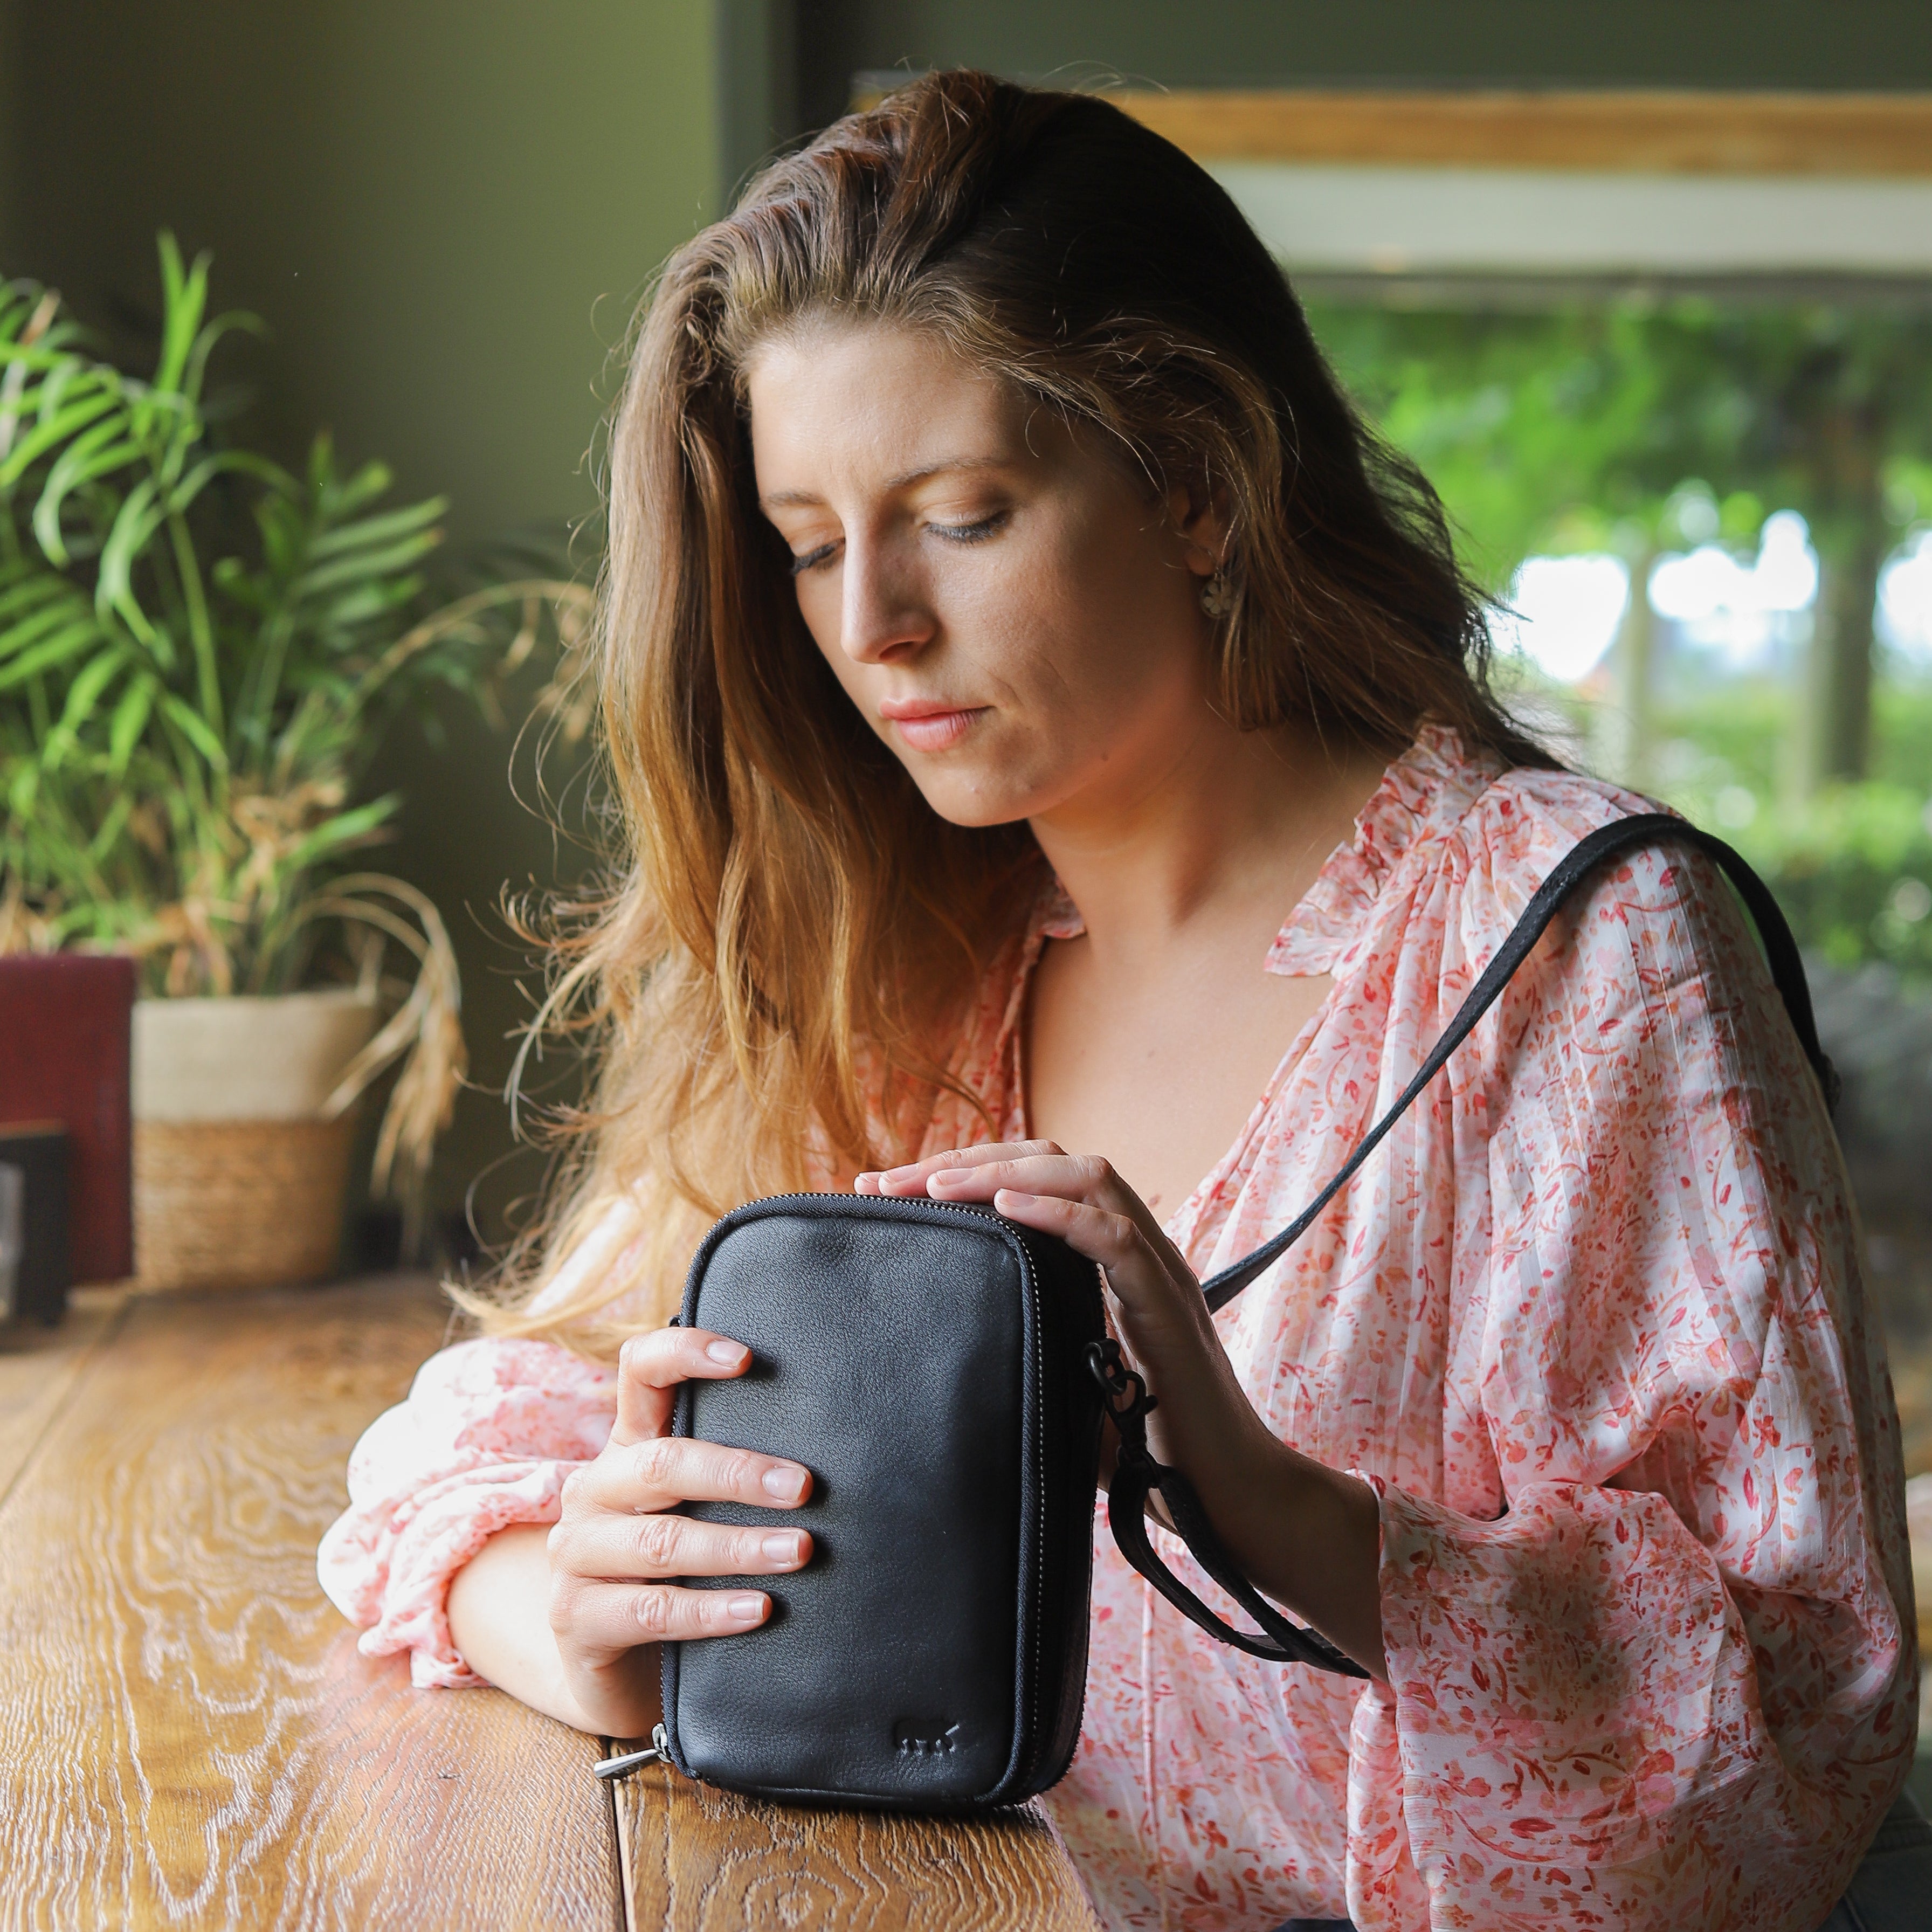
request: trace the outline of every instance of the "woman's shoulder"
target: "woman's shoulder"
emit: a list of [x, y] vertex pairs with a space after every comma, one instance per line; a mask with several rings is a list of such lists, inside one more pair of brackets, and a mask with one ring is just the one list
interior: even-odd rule
[[1489, 949], [1508, 932], [1548, 873], [1577, 840], [1616, 818], [1658, 809], [1639, 794], [1558, 766], [1505, 766], [1492, 752], [1468, 750], [1455, 730], [1430, 724], [1390, 766], [1358, 818], [1353, 840], [1336, 848], [1284, 928], [1270, 956], [1270, 970], [1288, 973], [1342, 972], [1448, 941], [1450, 953]]
[[1563, 767], [1518, 766], [1502, 770], [1447, 830], [1446, 842], [1472, 862], [1486, 866], [1501, 882], [1526, 885], [1526, 898], [1552, 861], [1592, 831], [1622, 818], [1663, 810], [1657, 801], [1614, 783]]
[[[1698, 1000], [1760, 1012], [1775, 1007], [1772, 983], [1749, 916], [1714, 860], [1701, 850], [1664, 836], [1628, 848], [1580, 881], [1563, 907], [1562, 926], [1574, 937], [1545, 958], [1545, 968], [1567, 979], [1571, 1006], [1621, 1011], [1650, 1002], [1642, 986], [1699, 986]], [[1537, 890], [1574, 846], [1592, 832], [1622, 818], [1666, 811], [1658, 802], [1619, 785], [1558, 767], [1502, 770], [1440, 832], [1411, 903], [1430, 907], [1435, 918], [1410, 922], [1410, 936], [1423, 939], [1432, 926], [1443, 965], [1462, 979], [1481, 970], [1503, 946]], [[1541, 1002], [1549, 997], [1542, 972], [1525, 970], [1512, 996]]]
[[[1460, 922], [1466, 932], [1493, 925], [1504, 932], [1515, 923], [1538, 887], [1572, 848], [1591, 832], [1622, 818], [1663, 810], [1656, 801], [1613, 783], [1555, 766], [1547, 767], [1516, 766], [1501, 770], [1439, 833], [1430, 868], [1460, 902]], [[1654, 872], [1660, 879], [1674, 857], [1660, 848], [1635, 854], [1626, 862], [1640, 872]]]

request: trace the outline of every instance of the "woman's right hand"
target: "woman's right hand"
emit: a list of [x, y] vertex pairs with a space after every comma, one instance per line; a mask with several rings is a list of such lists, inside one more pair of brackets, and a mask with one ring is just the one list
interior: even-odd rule
[[770, 1598], [761, 1592], [682, 1588], [661, 1580], [667, 1577], [782, 1574], [800, 1568], [812, 1553], [810, 1534], [793, 1528], [730, 1527], [671, 1513], [686, 1502], [721, 1502], [771, 1509], [794, 1508], [811, 1493], [812, 1477], [803, 1466], [761, 1454], [670, 1435], [676, 1387], [686, 1379], [728, 1379], [744, 1373], [753, 1358], [745, 1345], [709, 1332], [673, 1327], [629, 1339], [620, 1356], [617, 1420], [604, 1451], [570, 1476], [563, 1486], [561, 1519], [549, 1533], [550, 1621], [572, 1697], [602, 1734], [622, 1738], [647, 1735], [660, 1716], [656, 1643], [734, 1634], [757, 1627], [770, 1616]]

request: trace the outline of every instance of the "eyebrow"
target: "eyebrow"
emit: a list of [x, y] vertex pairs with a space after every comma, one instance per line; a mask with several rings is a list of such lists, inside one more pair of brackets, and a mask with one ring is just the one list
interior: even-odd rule
[[[992, 456], [947, 458], [888, 478], [886, 487], [891, 490], [902, 490], [946, 472], [1010, 468], [1006, 459]], [[816, 494], [805, 490], [782, 490], [763, 496], [758, 500], [764, 508], [821, 506], [824, 500]]]

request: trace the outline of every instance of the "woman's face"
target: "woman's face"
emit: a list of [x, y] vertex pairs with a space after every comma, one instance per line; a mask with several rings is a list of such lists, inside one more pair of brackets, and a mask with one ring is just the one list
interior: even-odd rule
[[800, 612], [847, 693], [942, 817], [967, 826], [1114, 811], [1153, 789], [1214, 719], [1210, 707], [1209, 627], [1198, 599], [1222, 536], [1211, 509], [1191, 509], [1185, 489], [1156, 501], [1140, 478], [1039, 403], [964, 365], [930, 336], [886, 325], [823, 323], [760, 346], [747, 372], [760, 504], [791, 550]]

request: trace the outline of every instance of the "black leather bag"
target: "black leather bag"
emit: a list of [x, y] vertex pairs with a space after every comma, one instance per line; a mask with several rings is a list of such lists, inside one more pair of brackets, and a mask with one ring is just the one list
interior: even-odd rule
[[983, 1210], [924, 1200], [806, 1194], [756, 1201], [720, 1221], [693, 1259], [681, 1319], [746, 1343], [755, 1364], [742, 1378], [685, 1384], [676, 1409], [676, 1432], [785, 1456], [812, 1469], [813, 1496], [790, 1513], [694, 1503], [688, 1513], [708, 1520], [808, 1528], [816, 1548], [803, 1571], [756, 1580], [772, 1593], [773, 1616], [755, 1632], [664, 1647], [663, 1700], [668, 1754], [688, 1775], [767, 1797], [944, 1812], [1016, 1803], [1063, 1774], [1079, 1731], [1102, 1406], [1084, 1353], [1105, 1334], [1098, 1270], [1063, 1244]]
[[[1022, 1801], [1063, 1775], [1078, 1738], [1087, 1652], [1091, 1526], [1104, 1406], [1121, 1436], [1109, 1500], [1112, 1532], [1126, 1558], [1186, 1616], [1252, 1654], [1362, 1676], [1359, 1666], [1259, 1597], [1227, 1555], [1186, 1480], [1148, 1455], [1143, 1420], [1154, 1400], [1106, 1335], [1098, 1269], [1063, 1244], [982, 1208], [922, 1200], [802, 1193], [757, 1201], [721, 1220], [693, 1258], [680, 1320], [746, 1342], [754, 1365], [741, 1379], [684, 1384], [674, 1412], [676, 1433], [794, 1460], [814, 1472], [813, 1496], [792, 1513], [694, 1503], [688, 1513], [710, 1521], [809, 1528], [816, 1551], [806, 1568], [785, 1577], [682, 1579], [691, 1587], [766, 1588], [774, 1614], [756, 1630], [662, 1647], [663, 1722], [652, 1750], [608, 1761], [611, 1773], [662, 1754], [690, 1777], [782, 1801], [965, 1813]], [[1666, 840], [1698, 848], [1718, 860], [1753, 912], [1800, 1041], [1832, 1093], [1796, 946], [1769, 892], [1731, 848], [1672, 816], [1620, 820], [1581, 840], [1547, 880], [1404, 1092], [1306, 1210], [1262, 1248], [1203, 1286], [1210, 1306], [1222, 1306], [1299, 1238], [1466, 1038], [1581, 879], [1612, 856]], [[1244, 1631], [1216, 1616], [1166, 1566], [1148, 1540], [1143, 1511], [1154, 1490], [1198, 1562], [1260, 1627]]]

